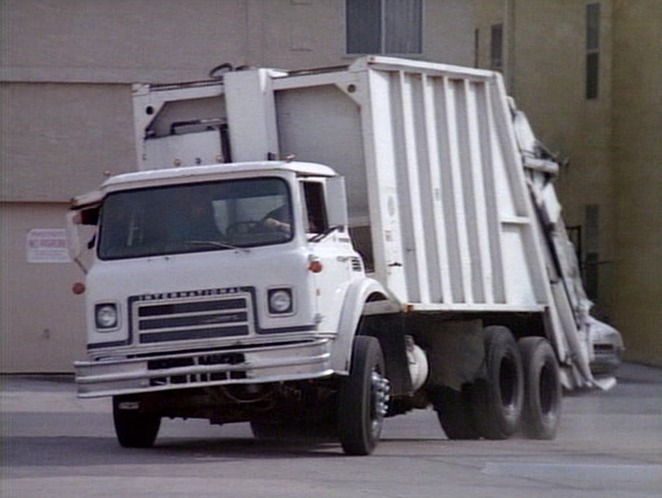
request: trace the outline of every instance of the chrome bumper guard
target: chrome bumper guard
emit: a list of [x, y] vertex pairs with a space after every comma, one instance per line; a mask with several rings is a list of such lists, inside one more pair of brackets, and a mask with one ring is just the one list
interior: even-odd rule
[[243, 347], [228, 349], [165, 354], [135, 358], [111, 358], [94, 361], [78, 361], [74, 363], [79, 398], [91, 398], [124, 394], [163, 391], [177, 389], [233, 384], [245, 384], [279, 382], [320, 378], [334, 374], [330, 365], [332, 341], [327, 338], [317, 338], [313, 340], [278, 345]]

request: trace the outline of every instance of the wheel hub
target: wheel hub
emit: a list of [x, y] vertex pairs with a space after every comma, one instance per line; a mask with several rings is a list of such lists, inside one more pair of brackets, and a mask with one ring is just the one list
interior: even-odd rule
[[373, 371], [371, 377], [371, 394], [372, 398], [371, 409], [371, 417], [373, 434], [377, 434], [380, 432], [383, 419], [388, 410], [388, 403], [390, 399], [390, 382], [377, 371]]

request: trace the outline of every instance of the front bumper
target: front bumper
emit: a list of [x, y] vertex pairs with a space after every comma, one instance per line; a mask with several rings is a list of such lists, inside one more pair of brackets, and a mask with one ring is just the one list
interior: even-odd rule
[[312, 339], [294, 341], [284, 344], [237, 347], [181, 353], [169, 353], [132, 358], [106, 358], [95, 361], [78, 361], [74, 363], [79, 398], [87, 398], [188, 388], [233, 384], [247, 384], [277, 382], [320, 378], [332, 375], [331, 358], [332, 339], [317, 337]]

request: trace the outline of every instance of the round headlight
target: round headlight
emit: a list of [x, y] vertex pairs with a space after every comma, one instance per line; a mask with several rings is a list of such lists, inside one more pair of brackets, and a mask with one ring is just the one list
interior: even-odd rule
[[103, 329], [108, 329], [116, 327], [118, 323], [118, 316], [116, 306], [113, 304], [105, 304], [97, 306], [96, 311], [96, 323], [98, 328]]
[[270, 292], [269, 301], [269, 308], [271, 313], [278, 314], [286, 313], [292, 311], [292, 297], [290, 291], [283, 289]]

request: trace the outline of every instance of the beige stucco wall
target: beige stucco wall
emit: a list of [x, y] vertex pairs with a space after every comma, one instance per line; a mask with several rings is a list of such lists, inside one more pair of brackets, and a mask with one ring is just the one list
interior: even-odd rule
[[116, 174], [135, 169], [136, 157], [133, 130], [133, 116], [130, 85], [75, 84], [71, 83], [6, 83], [0, 85], [0, 100], [3, 104], [3, 114], [0, 129], [2, 168], [3, 173], [0, 182], [0, 199], [4, 201], [51, 202], [67, 202], [72, 196], [97, 187], [107, 173]]
[[12, 81], [133, 82], [137, 81], [162, 82], [204, 78], [208, 70], [222, 62], [244, 62], [250, 38], [245, 26], [252, 2], [237, 0], [140, 0], [3, 0], [1, 7], [3, 22], [1, 37], [3, 49], [3, 79]]
[[[3, 57], [0, 79], [5, 81], [138, 82], [171, 82], [206, 78], [210, 69], [222, 63], [294, 69], [342, 64], [352, 60], [345, 54], [345, 0], [95, 0], [2, 0], [2, 28], [0, 35]], [[470, 7], [462, 0], [429, 0], [424, 3], [424, 59], [471, 65], [473, 49], [472, 19], [467, 15]]]
[[611, 164], [611, 44], [612, 16], [610, 0], [602, 0], [601, 7], [599, 98], [592, 100], [585, 99], [585, 12], [587, 1], [580, 2], [564, 0], [481, 0], [474, 3], [479, 29], [479, 66], [489, 68], [490, 42], [490, 28], [491, 24], [504, 23], [504, 77], [509, 92], [529, 118], [538, 138], [562, 160], [569, 159], [569, 164], [562, 169], [556, 184], [563, 206], [563, 212], [567, 225], [586, 227], [586, 206], [597, 205], [599, 216], [597, 231], [585, 231], [584, 251], [596, 252], [600, 260], [597, 269], [598, 293], [594, 312], [603, 319], [611, 320], [614, 299], [612, 276], [613, 272], [615, 217], [613, 205], [614, 187]]
[[[590, 101], [585, 98], [586, 5], [598, 0], [480, 0], [473, 2], [479, 30], [479, 66], [489, 68], [489, 27], [503, 21], [505, 32], [505, 79], [519, 106], [527, 113], [538, 136], [553, 151], [571, 162], [561, 172], [557, 185], [567, 225], [583, 227], [583, 252], [597, 252], [598, 260], [596, 271], [598, 280], [595, 314], [621, 329], [628, 349], [627, 358], [662, 366], [662, 265], [662, 202], [658, 199], [662, 188], [662, 141], [658, 138], [662, 125], [662, 5], [658, 0], [601, 0], [599, 97]], [[587, 208], [598, 206], [598, 230], [588, 229]]]
[[63, 228], [67, 204], [43, 203], [0, 203], [0, 249], [2, 256], [1, 277], [0, 332], [0, 372], [64, 372], [72, 370], [72, 360], [84, 358], [85, 348], [85, 339], [82, 298], [71, 293], [71, 285], [84, 276], [74, 264], [56, 263], [28, 263], [26, 243], [29, 231], [36, 228]]
[[[587, 270], [597, 273], [596, 315], [611, 321], [614, 302], [611, 279], [614, 255], [614, 183], [611, 164], [611, 43], [612, 17], [610, 1], [601, 1], [599, 93], [596, 99], [587, 100], [585, 96], [585, 53], [586, 39], [585, 16], [586, 2], [531, 0], [525, 1], [512, 2], [514, 13], [514, 26], [511, 25], [513, 52], [512, 78], [515, 82], [513, 93], [521, 107], [527, 111], [538, 136], [552, 151], [569, 160], [569, 164], [561, 172], [557, 185], [563, 205], [566, 222], [569, 226], [583, 226], [584, 252], [597, 253], [598, 266]], [[587, 206], [598, 206], [598, 231], [588, 231], [586, 215]]]
[[0, 86], [0, 97], [3, 111], [0, 125], [1, 163], [0, 193], [1, 197], [0, 239], [2, 259], [0, 306], [0, 338], [2, 345], [0, 372], [59, 372], [72, 370], [72, 360], [83, 357], [85, 337], [83, 301], [71, 294], [71, 283], [84, 278], [81, 272], [73, 263], [28, 263], [26, 246], [28, 233], [31, 229], [64, 228], [69, 198], [96, 188], [108, 172], [115, 174], [135, 169], [135, 150], [132, 125], [131, 89], [129, 85], [117, 85], [58, 83], [5, 83]]
[[[72, 281], [81, 276], [75, 264], [27, 264], [24, 245], [27, 229], [61, 227], [68, 198], [98, 186], [106, 171], [114, 174], [136, 168], [129, 83], [178, 81], [205, 78], [212, 67], [224, 63], [297, 69], [349, 63], [353, 58], [345, 54], [344, 0], [3, 0], [0, 4], [0, 123], [0, 196], [2, 220], [1, 330], [3, 353], [1, 371], [69, 371], [70, 361], [80, 354], [83, 339], [82, 326], [82, 303], [68, 292]], [[584, 97], [585, 7], [589, 0], [425, 0], [422, 59], [473, 66], [476, 54], [481, 68], [489, 65], [490, 24], [504, 22], [505, 78], [520, 107], [527, 113], [538, 135], [554, 151], [570, 159], [570, 166], [564, 169], [558, 183], [567, 223], [573, 226], [586, 224], [586, 206], [599, 206], [598, 238], [593, 243], [600, 256], [597, 312], [622, 329], [631, 359], [662, 364], [661, 270], [662, 224], [659, 198], [662, 155], [660, 148], [662, 67], [662, 7], [659, 0], [602, 0], [600, 98], [588, 102]], [[473, 49], [478, 28], [478, 54]]]
[[626, 333], [630, 359], [662, 365], [662, 141], [662, 5], [658, 0], [619, 0], [614, 2], [614, 66], [613, 133], [612, 148], [615, 179], [617, 186], [614, 205], [617, 213], [617, 237], [618, 251], [615, 268], [617, 298], [614, 322]]
[[[35, 228], [63, 228], [67, 203], [71, 196], [95, 189], [107, 173], [116, 174], [136, 168], [130, 83], [140, 82], [171, 82], [206, 78], [210, 69], [222, 63], [296, 69], [349, 63], [354, 58], [345, 54], [345, 0], [3, 0], [0, 4], [0, 101], [2, 105], [0, 134], [2, 225], [1, 321], [0, 332], [2, 347], [0, 371], [25, 372], [71, 371], [71, 362], [82, 354], [84, 341], [82, 300], [70, 294], [71, 283], [82, 276], [73, 263], [27, 263], [25, 246], [28, 230]], [[463, 0], [425, 1], [423, 59], [462, 64], [472, 63], [472, 23]]]
[[[599, 97], [588, 101], [584, 96], [585, 73], [585, 8], [589, 1], [578, 2], [535, 0], [511, 0], [510, 34], [512, 90], [520, 106], [526, 110], [538, 135], [553, 151], [569, 158], [569, 166], [563, 169], [557, 184], [567, 224], [583, 226], [585, 252], [598, 251], [597, 276], [598, 280], [595, 313], [622, 331], [627, 347], [627, 359], [662, 365], [662, 275], [659, 263], [662, 259], [662, 204], [658, 198], [662, 188], [662, 143], [659, 139], [662, 116], [662, 4], [654, 0], [601, 0]], [[592, 205], [600, 211], [596, 237], [587, 240], [587, 207]]]

